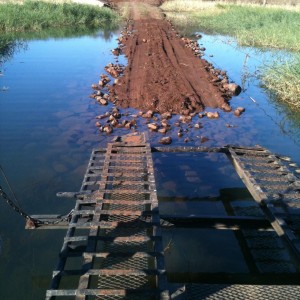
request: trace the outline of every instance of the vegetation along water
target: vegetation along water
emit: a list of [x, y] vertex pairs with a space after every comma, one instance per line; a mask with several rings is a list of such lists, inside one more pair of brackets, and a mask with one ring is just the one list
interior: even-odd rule
[[278, 98], [288, 103], [294, 107], [299, 108], [300, 104], [300, 95], [299, 91], [300, 81], [300, 70], [299, 55], [296, 54], [300, 51], [300, 31], [295, 29], [300, 27], [300, 9], [295, 1], [295, 6], [272, 6], [242, 5], [224, 4], [224, 2], [208, 1], [189, 1], [175, 0], [165, 2], [162, 7], [167, 14], [168, 17], [182, 27], [189, 25], [196, 26], [204, 31], [231, 35], [235, 37], [240, 45], [270, 48], [284, 49], [292, 52], [292, 59], [288, 59], [283, 62], [280, 61], [267, 67], [263, 70], [262, 81], [265, 86], [276, 94]]
[[98, 7], [87, 5], [81, 5], [76, 3], [64, 2], [26, 0], [22, 2], [12, 1], [4, 2], [0, 1], [1, 8], [0, 11], [0, 52], [9, 55], [10, 49], [18, 46], [23, 38], [25, 32], [27, 36], [29, 32], [35, 32], [51, 28], [57, 28], [68, 27], [73, 29], [74, 27], [79, 28], [99, 29], [108, 27], [112, 28], [116, 27], [119, 22], [118, 15], [113, 11], [104, 7]]

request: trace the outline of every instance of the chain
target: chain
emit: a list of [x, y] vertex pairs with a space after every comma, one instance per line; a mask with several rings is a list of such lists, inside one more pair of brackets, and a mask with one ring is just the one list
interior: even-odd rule
[[66, 215], [61, 217], [60, 219], [53, 221], [44, 221], [37, 219], [33, 218], [30, 216], [10, 199], [6, 193], [4, 191], [0, 185], [0, 196], [5, 200], [7, 204], [13, 208], [16, 212], [24, 218], [26, 219], [26, 228], [36, 228], [42, 225], [54, 225], [59, 223], [63, 221], [70, 221], [73, 214], [73, 209]]
[[19, 214], [23, 217], [27, 219], [31, 217], [27, 214], [11, 200], [4, 191], [0, 185], [0, 195], [7, 203], [9, 205]]

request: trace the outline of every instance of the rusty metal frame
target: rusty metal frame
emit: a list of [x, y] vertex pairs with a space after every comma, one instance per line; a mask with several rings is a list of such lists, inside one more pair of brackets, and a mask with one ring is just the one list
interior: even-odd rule
[[[59, 193], [59, 196], [72, 197], [76, 199], [75, 208], [70, 223], [63, 222], [43, 228], [68, 228], [60, 256], [59, 264], [54, 272], [51, 289], [47, 291], [46, 299], [50, 300], [62, 296], [74, 296], [76, 300], [86, 299], [87, 296], [112, 296], [129, 297], [138, 294], [159, 299], [170, 299], [170, 293], [166, 275], [161, 237], [161, 228], [178, 227], [204, 227], [208, 228], [240, 230], [244, 228], [251, 228], [269, 230], [274, 230], [278, 236], [284, 239], [297, 260], [300, 261], [300, 241], [290, 226], [291, 220], [295, 217], [299, 217], [300, 203], [300, 188], [299, 169], [294, 163], [287, 161], [285, 157], [275, 154], [260, 146], [251, 147], [229, 146], [212, 148], [202, 147], [150, 147], [143, 135], [139, 142], [126, 142], [122, 141], [110, 143], [107, 148], [93, 150], [81, 189], [78, 193]], [[200, 152], [221, 153], [226, 155], [233, 165], [237, 173], [249, 191], [264, 213], [265, 217], [220, 216], [186, 215], [159, 215], [158, 204], [151, 152], [175, 153]], [[157, 276], [157, 289], [133, 289], [129, 287], [125, 289], [103, 289], [89, 288], [91, 276], [139, 276], [148, 275]], [[136, 258], [155, 257], [156, 263], [156, 269], [116, 270], [103, 269], [93, 270], [93, 263], [95, 258], [122, 257], [130, 256]], [[105, 242], [110, 241], [114, 243], [144, 243], [149, 241], [154, 244], [154, 250], [146, 252], [142, 250], [129, 250], [118, 254], [106, 251], [96, 252], [98, 240]], [[99, 236], [99, 230], [113, 230], [120, 227], [120, 223], [127, 228], [152, 228], [152, 236]], [[59, 285], [62, 276], [76, 275], [80, 276], [77, 289], [60, 289]], [[83, 256], [82, 268], [78, 270], [65, 270], [67, 258], [77, 256]], [[69, 244], [87, 242], [83, 251], [70, 251]], [[118, 187], [118, 178], [125, 173], [127, 188]], [[77, 229], [89, 229], [88, 235], [78, 236], [73, 235]], [[60, 216], [32, 216], [48, 220], [55, 220]], [[112, 205], [124, 205], [127, 209], [107, 209]], [[137, 203], [148, 208], [139, 211], [136, 207]], [[172, 298], [185, 292], [176, 291]], [[110, 216], [116, 216], [117, 221], [109, 220]], [[270, 178], [276, 174], [276, 178], [271, 181]], [[139, 194], [145, 195], [139, 200]], [[130, 194], [133, 198], [127, 199]], [[141, 179], [136, 180], [136, 176]], [[108, 220], [104, 219], [108, 215]]]

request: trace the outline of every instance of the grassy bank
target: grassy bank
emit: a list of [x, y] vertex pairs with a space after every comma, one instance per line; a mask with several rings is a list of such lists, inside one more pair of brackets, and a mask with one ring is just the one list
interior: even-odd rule
[[[180, 26], [197, 28], [198, 31], [211, 32], [234, 36], [240, 45], [253, 46], [258, 47], [283, 49], [293, 51], [295, 54], [300, 51], [300, 16], [299, 8], [287, 9], [275, 7], [270, 7], [238, 5], [226, 5], [210, 1], [197, 1], [189, 0], [185, 1], [179, 0], [165, 2], [162, 7], [172, 21]], [[287, 62], [284, 64], [278, 63], [263, 70], [262, 83], [270, 90], [276, 94], [279, 98], [295, 107], [300, 108], [300, 56], [295, 55], [295, 60]]]
[[117, 15], [110, 9], [72, 3], [60, 3], [28, 0], [20, 4], [13, 3], [11, 2], [0, 4], [0, 33], [2, 32], [6, 33], [11, 32], [34, 31], [42, 30], [48, 28], [68, 26], [74, 27], [81, 26], [86, 26], [92, 28], [101, 28], [115, 25], [118, 21]]
[[[213, 31], [219, 33], [232, 35], [236, 37], [239, 43], [243, 45], [287, 49], [295, 51], [300, 51], [300, 30], [296, 30], [300, 27], [300, 10], [288, 10], [280, 8], [266, 8], [259, 6], [231, 5], [215, 4], [215, 2], [199, 1], [188, 0], [188, 1], [176, 0], [167, 2], [161, 7], [166, 11], [171, 19], [182, 24], [198, 26], [200, 29]], [[183, 13], [188, 12], [188, 14], [180, 14], [168, 13], [174, 11]]]
[[277, 63], [271, 67], [266, 68], [263, 72], [262, 80], [266, 87], [271, 91], [275, 93], [278, 98], [292, 106], [300, 110], [300, 54], [294, 56], [294, 60], [283, 63]]

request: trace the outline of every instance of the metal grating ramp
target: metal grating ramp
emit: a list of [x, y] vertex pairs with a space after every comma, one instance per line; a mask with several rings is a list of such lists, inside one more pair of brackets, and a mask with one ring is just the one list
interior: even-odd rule
[[[163, 147], [151, 148], [144, 135], [132, 135], [117, 138], [104, 149], [97, 149], [92, 152], [88, 167], [79, 193], [72, 193], [73, 197], [77, 198], [71, 221], [48, 225], [48, 227], [68, 228], [60, 254], [59, 264], [53, 274], [52, 284], [46, 295], [46, 300], [59, 299], [97, 299], [101, 300], [170, 299], [182, 300], [191, 299], [300, 299], [300, 288], [297, 277], [299, 271], [300, 247], [299, 237], [300, 229], [300, 188], [299, 169], [292, 162], [261, 147], [248, 147], [228, 146], [220, 148], [182, 147], [173, 148]], [[168, 152], [217, 152], [226, 154], [255, 200], [246, 206], [233, 202], [228, 216], [194, 214], [190, 215], [159, 215], [158, 204], [151, 151]], [[161, 226], [212, 228], [217, 229], [214, 225], [221, 223], [225, 229], [237, 229], [235, 235], [242, 253], [247, 259], [247, 266], [255, 278], [254, 282], [248, 277], [239, 278], [240, 274], [232, 274], [228, 277], [218, 274], [208, 274], [203, 280], [167, 282], [161, 232]]]
[[231, 159], [236, 170], [255, 200], [259, 203], [263, 211], [267, 217], [270, 223], [279, 236], [285, 239], [300, 259], [300, 241], [297, 232], [299, 229], [300, 189], [300, 182], [299, 175], [292, 169], [294, 164], [285, 158], [271, 153], [266, 149], [259, 147], [254, 148], [236, 147], [230, 146], [228, 156]]
[[298, 300], [300, 296], [300, 291], [298, 286], [290, 285], [252, 285], [230, 284], [189, 284], [185, 287], [186, 289], [186, 294], [187, 294], [185, 299], [194, 300], [242, 300], [249, 299], [253, 300], [255, 299], [264, 300], [277, 299]]
[[51, 289], [47, 291], [46, 299], [97, 299], [101, 300], [124, 299], [169, 299], [169, 293], [167, 289], [160, 226], [160, 221], [150, 144], [146, 143], [143, 135], [127, 137], [123, 140], [108, 144], [106, 151], [94, 150], [79, 194], [83, 196], [77, 201], [60, 254], [60, 261], [54, 272]]

